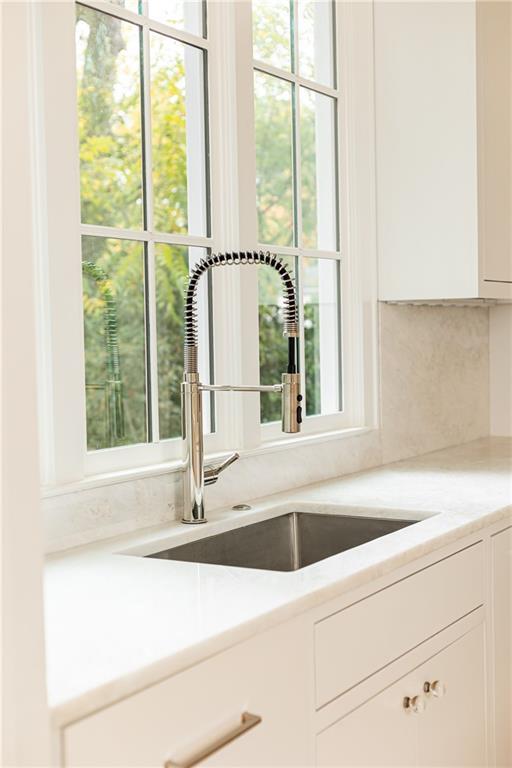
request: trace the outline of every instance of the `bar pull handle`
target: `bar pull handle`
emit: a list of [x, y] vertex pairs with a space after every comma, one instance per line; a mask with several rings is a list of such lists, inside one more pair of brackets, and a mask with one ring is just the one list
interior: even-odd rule
[[217, 739], [185, 760], [178, 762], [171, 760], [165, 761], [164, 768], [191, 768], [207, 758], [252, 728], [259, 724], [263, 719], [259, 716], [245, 711], [241, 716], [240, 724], [230, 731]]

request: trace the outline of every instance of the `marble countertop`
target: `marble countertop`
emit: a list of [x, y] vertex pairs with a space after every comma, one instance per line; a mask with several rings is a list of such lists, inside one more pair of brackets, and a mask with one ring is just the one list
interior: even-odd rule
[[[252, 502], [249, 513], [224, 510], [210, 515], [207, 526], [187, 527], [178, 522], [48, 557], [45, 572], [45, 612], [48, 695], [55, 725], [67, 724], [159, 680], [285, 619], [401, 567], [411, 561], [512, 514], [512, 439], [489, 438]], [[138, 556], [270, 517], [289, 509], [344, 514], [365, 514], [416, 519], [422, 522], [294, 572], [275, 572], [161, 560]]]

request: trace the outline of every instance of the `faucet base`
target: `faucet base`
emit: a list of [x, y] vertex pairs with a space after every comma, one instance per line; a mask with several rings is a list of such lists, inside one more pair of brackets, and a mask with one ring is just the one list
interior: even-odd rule
[[182, 523], [187, 524], [193, 525], [206, 523], [208, 519], [204, 518], [195, 520], [191, 520], [182, 518], [181, 521]]

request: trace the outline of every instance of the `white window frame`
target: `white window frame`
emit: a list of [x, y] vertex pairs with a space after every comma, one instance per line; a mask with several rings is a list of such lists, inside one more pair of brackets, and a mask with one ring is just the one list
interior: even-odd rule
[[[35, 127], [37, 178], [35, 193], [41, 213], [39, 230], [40, 396], [43, 482], [49, 488], [105, 481], [105, 476], [147, 474], [164, 463], [179, 469], [181, 439], [86, 452], [86, 436], [80, 231], [80, 208], [75, 59], [75, 0], [33, 4], [37, 65], [33, 74], [34, 90], [39, 100], [39, 119]], [[260, 425], [259, 394], [218, 394], [216, 400], [217, 433], [205, 436], [205, 452], [212, 454], [234, 448], [245, 454], [334, 438], [347, 430], [376, 428], [378, 416], [374, 180], [372, 3], [337, 3], [336, 16], [337, 31], [338, 151], [340, 190], [340, 252], [335, 254], [279, 247], [279, 252], [342, 259], [343, 386], [345, 409], [342, 413], [306, 418], [301, 435], [285, 437], [277, 424]], [[216, 250], [245, 250], [257, 244], [251, 4], [249, 0], [228, 3], [211, 0], [208, 7], [208, 37], [201, 45], [208, 53], [211, 203], [212, 237], [152, 237], [155, 241], [206, 247]], [[257, 268], [239, 267], [213, 272], [214, 363], [216, 383], [251, 383], [259, 381]], [[172, 30], [172, 37], [197, 46], [197, 37], [181, 30]], [[141, 18], [129, 11], [116, 7], [116, 15], [141, 24]], [[97, 0], [84, 0], [84, 4], [103, 11], [110, 6]], [[167, 26], [151, 21], [152, 30], [170, 32]]]
[[[211, 236], [169, 234], [156, 231], [153, 225], [153, 183], [151, 170], [146, 174], [145, 203], [147, 215], [147, 227], [139, 230], [132, 230], [86, 224], [80, 224], [81, 235], [93, 235], [103, 237], [122, 238], [147, 244], [148, 254], [148, 275], [149, 357], [151, 388], [145, 395], [151, 399], [151, 430], [154, 440], [150, 443], [142, 443], [87, 452], [85, 462], [85, 474], [89, 475], [147, 464], [153, 464], [179, 458], [181, 449], [178, 438], [159, 440], [159, 407], [157, 353], [157, 333], [155, 267], [155, 245], [159, 243], [208, 249], [213, 247], [213, 240]], [[117, 18], [134, 24], [142, 30], [142, 37], [145, 87], [141, 94], [143, 105], [143, 127], [146, 138], [145, 157], [148, 168], [152, 167], [151, 113], [149, 87], [150, 77], [149, 51], [150, 47], [150, 32], [157, 32], [167, 37], [200, 49], [207, 54], [209, 47], [208, 39], [151, 19], [147, 15], [148, 1], [143, 0], [143, 14], [137, 14], [119, 6], [96, 0], [83, 0], [82, 5], [101, 12], [109, 11]], [[205, 436], [207, 451], [217, 451], [222, 449], [222, 436], [218, 433]], [[207, 188], [206, 179], [196, 185], [198, 195], [209, 197], [211, 191]], [[200, 371], [207, 363], [209, 350], [203, 345], [200, 349]], [[202, 169], [195, 168], [189, 175], [189, 196], [195, 176], [201, 175]], [[190, 119], [190, 108], [195, 106], [187, 90], [187, 113]], [[205, 411], [209, 413], [209, 400], [205, 398]], [[200, 125], [198, 133], [202, 133], [205, 125]], [[205, 299], [206, 288], [199, 297]], [[203, 319], [200, 312], [199, 320], [201, 326]], [[194, 161], [198, 153], [192, 153]], [[201, 142], [203, 136], [195, 137]], [[190, 171], [190, 156], [188, 160]]]

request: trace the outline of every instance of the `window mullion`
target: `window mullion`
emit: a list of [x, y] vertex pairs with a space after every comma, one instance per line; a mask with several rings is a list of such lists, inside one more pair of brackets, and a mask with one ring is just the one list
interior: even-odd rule
[[[295, 232], [295, 245], [302, 250], [303, 242], [302, 205], [301, 190], [302, 186], [301, 169], [301, 143], [300, 120], [300, 86], [297, 81], [292, 87], [293, 93], [294, 168]], [[296, 287], [298, 294], [299, 320], [299, 370], [302, 375], [303, 413], [307, 414], [306, 383], [305, 355], [304, 312], [303, 269], [303, 261], [302, 256], [296, 256]], [[299, 72], [299, 37], [297, 0], [292, 0], [293, 26], [293, 59], [292, 64], [296, 77]]]
[[[246, 250], [255, 248], [258, 240], [256, 197], [255, 137], [252, 53], [252, 10], [249, 1], [230, 4], [216, 3], [210, 6], [211, 50], [216, 52], [216, 138], [220, 162], [217, 166], [219, 186], [213, 186], [217, 191], [214, 200], [220, 225], [215, 238], [220, 249]], [[240, 266], [221, 271], [219, 282], [223, 282], [224, 296], [229, 302], [228, 312], [222, 312], [224, 319], [222, 344], [230, 343], [224, 357], [224, 367], [229, 383], [255, 384], [259, 379], [259, 363], [258, 294], [257, 271], [256, 267]], [[251, 448], [260, 444], [259, 398], [256, 393], [224, 395], [224, 410], [229, 412], [230, 429], [226, 436], [236, 447]]]
[[212, 238], [204, 236], [185, 235], [179, 234], [147, 231], [145, 230], [136, 230], [100, 225], [81, 224], [80, 228], [83, 235], [90, 235], [105, 238], [110, 238], [141, 241], [153, 241], [157, 243], [167, 243], [171, 245], [193, 246], [203, 248], [207, 248], [211, 246], [212, 242]]
[[159, 407], [158, 374], [157, 338], [156, 307], [156, 280], [155, 247], [154, 242], [148, 242], [145, 250], [146, 266], [145, 273], [146, 283], [145, 287], [146, 295], [146, 317], [147, 373], [146, 377], [147, 385], [147, 397], [149, 424], [148, 434], [151, 442], [158, 442], [160, 438], [159, 433]]
[[293, 72], [289, 72], [285, 70], [262, 61], [255, 59], [253, 63], [254, 69], [259, 72], [270, 75], [281, 80], [300, 85], [312, 91], [334, 98], [338, 98], [338, 90], [329, 86], [323, 84], [303, 77]]
[[142, 86], [141, 90], [142, 96], [142, 124], [144, 176], [144, 226], [147, 231], [152, 232], [154, 228], [153, 205], [152, 160], [152, 136], [151, 113], [151, 103], [150, 88], [151, 84], [149, 27], [145, 24], [142, 29]]
[[[301, 146], [300, 123], [300, 85], [296, 82], [292, 87], [293, 121], [293, 138], [294, 156], [293, 160], [294, 180], [295, 226], [295, 245], [301, 249], [303, 243], [302, 232], [301, 169]], [[293, 0], [292, 6], [293, 18], [293, 59], [292, 64], [295, 74], [298, 74], [299, 64], [299, 40], [297, 0]]]
[[297, 247], [301, 249], [303, 244], [302, 203], [301, 189], [302, 187], [301, 162], [301, 146], [300, 123], [300, 87], [297, 85], [293, 85], [293, 120], [294, 140], [293, 144], [294, 148], [294, 184], [295, 218], [295, 243]]
[[302, 256], [296, 256], [296, 288], [298, 295], [299, 319], [299, 371], [301, 374], [301, 381], [303, 400], [303, 414], [306, 415], [307, 411], [306, 384], [305, 349], [304, 316], [304, 296], [303, 283]]
[[[154, 241], [148, 241], [145, 247], [145, 315], [146, 325], [145, 329], [146, 347], [146, 393], [148, 420], [148, 437], [150, 442], [159, 442], [159, 407], [157, 349], [156, 301], [155, 249]], [[151, 105], [150, 33], [149, 28], [145, 23], [141, 32], [142, 54], [141, 88], [142, 100], [142, 135], [143, 157], [144, 213], [144, 230], [152, 232], [154, 228], [153, 203]]]

